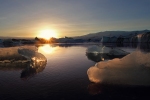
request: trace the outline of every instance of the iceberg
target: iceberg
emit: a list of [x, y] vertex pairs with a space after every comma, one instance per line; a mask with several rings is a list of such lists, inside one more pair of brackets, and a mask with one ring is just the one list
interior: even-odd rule
[[35, 51], [23, 48], [19, 48], [18, 51], [18, 53], [26, 58], [31, 61], [29, 66], [25, 67], [27, 68], [23, 70], [21, 74], [21, 78], [23, 79], [27, 79], [32, 76], [44, 70], [45, 66], [46, 66], [47, 60], [45, 56], [43, 54], [36, 52]]
[[140, 51], [135, 51], [130, 54], [122, 58], [121, 59], [117, 58], [110, 60], [106, 61], [102, 61], [95, 64], [96, 65], [91, 67], [87, 70], [87, 74], [88, 76], [90, 81], [96, 83], [116, 84], [127, 85], [140, 85], [149, 86], [150, 84], [150, 77], [149, 79], [150, 71], [150, 53], [144, 53]]
[[104, 46], [100, 46], [102, 45], [98, 46], [94, 45], [89, 47], [88, 47], [86, 51], [86, 55], [88, 58], [89, 59], [93, 61], [97, 62], [105, 60], [107, 60], [115, 58], [121, 58], [127, 55], [128, 53], [129, 55], [129, 53], [120, 49], [116, 48], [111, 48]]
[[107, 54], [97, 53], [98, 54], [92, 53], [86, 53], [87, 58], [92, 61], [97, 62], [106, 60], [111, 59]]
[[25, 62], [21, 61], [16, 62], [18, 61], [14, 62], [6, 62], [8, 63], [4, 62], [0, 62], [0, 71], [17, 71], [25, 69], [26, 67], [30, 65], [31, 64], [27, 61], [23, 61]]
[[130, 54], [129, 53], [123, 50], [117, 48], [113, 48], [113, 50], [112, 48], [108, 54], [110, 55], [119, 56]]
[[7, 61], [12, 62], [18, 61], [16, 62], [21, 61], [27, 60], [27, 59], [18, 53], [18, 49], [21, 48], [29, 49], [30, 50], [37, 51], [37, 48], [34, 46], [17, 46], [19, 47], [14, 47], [0, 48], [0, 62], [9, 62]]
[[33, 50], [23, 48], [19, 48], [18, 51], [19, 54], [23, 56], [29, 60], [33, 61], [33, 62], [37, 61], [36, 62], [42, 61], [46, 61], [46, 58], [43, 54], [36, 52]]
[[38, 52], [37, 53], [37, 48], [34, 46], [19, 46], [17, 47], [12, 47], [4, 48], [0, 48], [0, 70], [8, 70], [6, 71], [13, 70], [22, 70], [21, 75], [21, 79], [27, 79], [32, 76], [44, 70], [45, 67], [47, 63], [47, 61], [46, 57], [42, 54]]
[[111, 48], [105, 46], [99, 45], [101, 46], [94, 45], [89, 47], [88, 47], [86, 51], [88, 53], [95, 53], [93, 54], [102, 53], [109, 53], [111, 50]]

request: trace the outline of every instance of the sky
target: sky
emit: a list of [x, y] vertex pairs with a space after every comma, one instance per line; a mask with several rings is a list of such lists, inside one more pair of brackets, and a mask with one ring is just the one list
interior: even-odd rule
[[0, 36], [7, 36], [30, 37], [36, 37], [42, 30], [49, 29], [54, 30], [57, 34], [58, 37], [62, 37], [67, 36], [71, 37], [74, 36], [79, 36], [91, 33], [94, 33], [104, 31], [116, 31], [120, 30], [127, 31], [141, 30], [150, 29], [150, 0], [0, 0]]

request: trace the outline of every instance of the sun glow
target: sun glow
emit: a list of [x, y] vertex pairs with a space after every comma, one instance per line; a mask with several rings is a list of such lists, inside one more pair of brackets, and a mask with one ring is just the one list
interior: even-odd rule
[[46, 30], [41, 30], [39, 33], [38, 37], [43, 38], [48, 40], [52, 37], [58, 38], [57, 37], [57, 32], [54, 30], [48, 29], [44, 29]]

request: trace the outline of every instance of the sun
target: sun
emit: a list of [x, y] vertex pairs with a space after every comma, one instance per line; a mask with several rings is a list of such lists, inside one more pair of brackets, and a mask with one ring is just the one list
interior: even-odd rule
[[57, 38], [57, 34], [55, 30], [49, 29], [43, 29], [45, 30], [41, 30], [39, 33], [38, 37], [43, 38], [48, 40], [52, 37]]

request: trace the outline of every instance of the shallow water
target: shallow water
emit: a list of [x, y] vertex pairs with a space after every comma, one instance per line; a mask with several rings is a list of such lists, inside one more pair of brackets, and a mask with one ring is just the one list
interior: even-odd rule
[[[0, 100], [32, 100], [30, 99], [39, 100], [58, 100], [73, 99], [77, 100], [82, 99], [128, 99], [150, 98], [149, 93], [150, 86], [133, 86], [123, 85], [105, 84], [101, 84], [91, 83], [88, 78], [87, 74], [87, 70], [96, 63], [94, 59], [89, 56], [86, 54], [86, 50], [89, 45], [66, 45], [60, 44], [62, 45], [47, 45], [37, 46], [38, 48], [38, 52], [43, 54], [47, 59], [47, 64], [43, 67], [37, 71], [37, 69], [31, 69], [27, 68], [28, 64], [9, 64], [9, 63], [0, 65]], [[135, 51], [137, 49], [134, 47], [118, 47], [120, 48], [131, 53]], [[25, 73], [24, 77], [20, 77], [23, 72]], [[145, 47], [142, 51], [148, 51]], [[140, 47], [139, 50], [141, 50]]]

